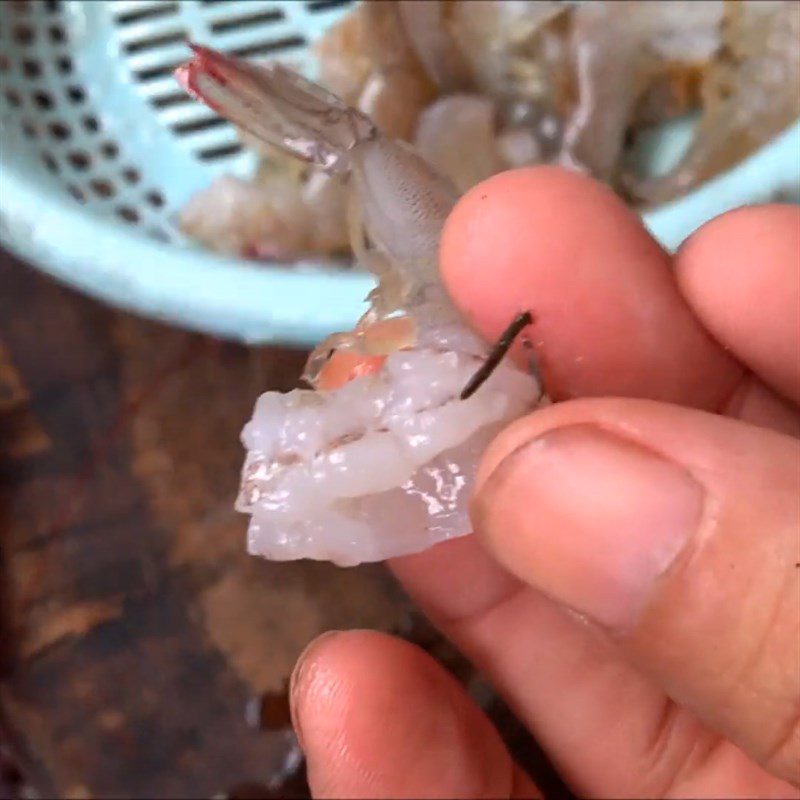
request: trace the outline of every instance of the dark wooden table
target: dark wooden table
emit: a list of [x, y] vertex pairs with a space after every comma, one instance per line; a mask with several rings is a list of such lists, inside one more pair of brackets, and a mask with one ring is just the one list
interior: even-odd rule
[[[276, 348], [247, 348], [180, 331], [114, 311], [58, 285], [0, 252], [0, 529], [2, 636], [0, 687], [0, 795], [73, 797], [301, 797], [307, 794], [296, 744], [289, 729], [285, 685], [294, 660], [312, 636], [330, 628], [369, 627], [403, 632], [430, 650], [464, 678], [470, 668], [417, 615], [381, 565], [345, 569], [309, 562], [274, 564], [245, 555], [245, 518], [231, 510], [242, 456], [238, 435], [260, 391], [294, 387], [305, 357], [301, 352]], [[489, 709], [516, 752], [554, 795], [562, 791], [533, 745], [506, 709], [495, 699]], [[254, 727], [245, 710], [264, 697], [263, 725]]]
[[[73, 797], [142, 796], [212, 796], [247, 782], [276, 788], [296, 753], [284, 718], [273, 731], [254, 730], [244, 718], [249, 699], [270, 692], [278, 706], [293, 661], [312, 636], [331, 627], [365, 626], [393, 629], [407, 617], [407, 604], [380, 566], [343, 570], [315, 563], [274, 564], [246, 556], [244, 548], [245, 518], [231, 510], [242, 453], [237, 437], [257, 395], [267, 388], [287, 389], [295, 384], [305, 354], [285, 349], [247, 349], [117, 313], [61, 287], [5, 255], [0, 257], [0, 525], [4, 590], [3, 669], [0, 701], [6, 732], [39, 793]], [[297, 782], [281, 791], [303, 793]]]

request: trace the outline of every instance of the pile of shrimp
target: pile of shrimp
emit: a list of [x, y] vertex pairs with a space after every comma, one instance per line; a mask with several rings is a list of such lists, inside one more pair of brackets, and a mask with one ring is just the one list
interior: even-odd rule
[[[554, 162], [606, 181], [635, 206], [652, 205], [673, 199], [728, 168], [782, 131], [800, 114], [800, 8], [794, 0], [652, 0], [572, 2], [549, 0], [364, 0], [314, 44], [320, 84], [371, 119], [385, 136], [409, 142], [461, 192], [502, 169]], [[340, 174], [297, 162], [243, 129], [242, 140], [260, 154], [260, 166], [251, 181], [226, 176], [190, 200], [179, 218], [184, 231], [212, 249], [257, 259], [288, 261], [308, 255], [347, 256], [351, 253], [345, 181]], [[638, 134], [693, 112], [699, 114], [693, 140], [680, 162], [667, 173], [656, 177], [637, 175], [630, 154]]]
[[456, 187], [406, 143], [384, 134], [373, 118], [279, 64], [253, 65], [195, 45], [196, 58], [177, 72], [182, 85], [264, 146], [275, 147], [341, 181], [350, 196], [350, 243], [362, 266], [373, 271], [379, 282], [369, 297], [370, 307], [353, 331], [331, 335], [312, 352], [303, 377], [312, 388], [262, 394], [241, 436], [247, 452], [236, 507], [249, 515], [248, 551], [275, 560], [310, 558], [351, 565], [419, 551], [443, 540], [468, 533], [467, 502], [479, 456], [500, 428], [541, 401], [538, 380], [501, 358], [511, 339], [531, 322], [530, 312], [523, 309], [494, 350], [467, 328], [440, 283], [437, 258], [441, 229], [458, 196]]

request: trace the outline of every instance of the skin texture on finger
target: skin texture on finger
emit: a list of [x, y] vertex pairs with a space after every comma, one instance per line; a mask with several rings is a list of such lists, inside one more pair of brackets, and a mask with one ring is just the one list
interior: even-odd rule
[[[555, 399], [602, 394], [645, 397], [716, 409], [733, 391], [743, 371], [702, 328], [680, 294], [673, 278], [669, 257], [647, 233], [636, 216], [610, 190], [595, 181], [555, 167], [538, 167], [501, 173], [474, 187], [460, 200], [448, 220], [443, 234], [440, 259], [443, 280], [452, 297], [479, 332], [492, 341], [520, 310], [531, 310], [535, 321], [529, 332], [549, 393]], [[517, 357], [524, 357], [518, 342]]]
[[[680, 364], [682, 350], [665, 359], [662, 350], [674, 347], [673, 331], [686, 317], [682, 309], [672, 323], [643, 338], [653, 346], [627, 346], [639, 338], [637, 316], [628, 317], [621, 336], [612, 318], [609, 337], [602, 325], [626, 306], [608, 295], [636, 284], [643, 293], [644, 308], [652, 304], [646, 295], [663, 289], [664, 255], [628, 212], [602, 188], [577, 177], [570, 181], [560, 171], [547, 169], [517, 179], [515, 195], [506, 198], [499, 176], [493, 179], [491, 196], [477, 188], [459, 203], [445, 233], [441, 265], [450, 291], [481, 332], [492, 340], [521, 308], [539, 309], [539, 326], [552, 313], [550, 329], [538, 349], [552, 393], [557, 396], [620, 394], [666, 398], [701, 407], [716, 407], [712, 397], [722, 396], [724, 412], [779, 430], [797, 434], [797, 411], [748, 374], [733, 392], [728, 359], [674, 386], [669, 382], [676, 368], [680, 374], [692, 360]], [[723, 789], [728, 796], [795, 796], [785, 783], [772, 778], [732, 746], [718, 740], [669, 701], [655, 683], [640, 676], [603, 636], [588, 636], [586, 623], [566, 614], [536, 590], [525, 588], [497, 565], [472, 536], [393, 562], [394, 571], [427, 613], [464, 652], [476, 659], [581, 794], [613, 796], [718, 795]], [[570, 258], [582, 246], [606, 273], [597, 290], [572, 278]], [[617, 371], [602, 350], [617, 347], [628, 359]], [[640, 257], [649, 259], [644, 275], [637, 275]], [[670, 285], [668, 307], [674, 307], [675, 285]], [[480, 237], [488, 234], [493, 244], [482, 249]]]
[[794, 402], [800, 402], [800, 208], [786, 204], [737, 209], [710, 221], [687, 240], [677, 253], [675, 259], [677, 280], [686, 299], [698, 317], [715, 338], [766, 382]]
[[[550, 407], [515, 423], [496, 440], [481, 466], [476, 504], [476, 527], [497, 559], [520, 578], [611, 628], [621, 649], [675, 701], [690, 709], [715, 730], [724, 733], [769, 770], [789, 780], [799, 782], [800, 744], [797, 711], [800, 700], [800, 554], [800, 445], [794, 439], [703, 412], [641, 400], [579, 400]], [[581, 493], [580, 480], [607, 494], [607, 501], [572, 503], [568, 496], [572, 488]], [[592, 468], [597, 439], [602, 449], [612, 437], [619, 444], [620, 457], [602, 454], [605, 475]], [[614, 494], [628, 498], [621, 514]], [[635, 515], [640, 504], [648, 513]]]
[[[669, 749], [677, 754], [655, 760], [642, 770], [639, 743], [653, 741], [651, 729], [662, 713], [663, 693], [628, 666], [602, 634], [520, 581], [511, 578], [480, 546], [474, 536], [440, 545], [425, 553], [393, 560], [393, 570], [437, 626], [463, 650], [484, 672], [545, 749], [570, 786], [581, 795], [604, 795], [617, 797], [660, 796], [680, 767], [681, 758], [694, 746], [694, 738]], [[454, 596], [448, 589], [458, 584], [460, 565], [468, 564], [466, 585], [472, 587], [471, 598]]]
[[370, 630], [323, 635], [311, 644], [298, 663], [292, 679], [291, 694], [293, 717], [307, 760], [309, 782], [314, 797], [355, 798], [495, 798], [540, 796], [527, 777], [514, 765], [496, 730], [455, 679], [421, 649], [403, 641]]
[[[581, 796], [620, 797], [717, 797], [792, 797], [796, 792], [785, 782], [771, 777], [739, 750], [697, 721], [695, 717], [674, 704], [654, 682], [638, 672], [621, 654], [613, 641], [596, 626], [564, 609], [538, 591], [509, 576], [472, 536], [442, 544], [425, 553], [393, 560], [392, 569], [437, 626], [481, 668], [542, 745], [566, 781]], [[452, 589], [465, 584], [473, 590], [459, 595]], [[462, 563], [466, 566], [465, 581], [458, 580]]]
[[720, 410], [722, 415], [738, 419], [756, 426], [770, 429], [800, 439], [800, 416], [796, 405], [783, 398], [753, 375], [749, 374], [744, 377], [735, 391]]

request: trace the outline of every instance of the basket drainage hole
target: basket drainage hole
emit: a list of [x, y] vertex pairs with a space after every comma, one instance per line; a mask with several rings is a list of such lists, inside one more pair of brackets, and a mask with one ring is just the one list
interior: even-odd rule
[[72, 71], [73, 65], [72, 59], [68, 56], [60, 56], [56, 61], [56, 65], [59, 71], [63, 74], [68, 74]]
[[104, 142], [101, 146], [101, 151], [104, 156], [110, 159], [116, 158], [119, 153], [119, 149], [117, 144], [113, 142]]
[[23, 121], [22, 126], [23, 131], [28, 138], [34, 139], [37, 135], [37, 130], [35, 126], [31, 122], [27, 121]]
[[315, 12], [326, 11], [326, 10], [343, 6], [347, 4], [350, 0], [312, 0], [308, 5], [308, 11]]
[[66, 33], [64, 29], [61, 25], [51, 25], [49, 30], [51, 41], [57, 44], [65, 43], [66, 39]]
[[47, 169], [51, 172], [55, 174], [59, 171], [57, 162], [53, 156], [49, 152], [45, 152], [41, 154], [42, 161]]
[[89, 115], [82, 118], [82, 122], [87, 131], [94, 133], [99, 130], [99, 121], [95, 116]]
[[68, 155], [68, 160], [73, 167], [80, 170], [86, 170], [91, 164], [91, 160], [88, 154], [82, 151], [71, 151]]
[[67, 95], [69, 99], [73, 102], [78, 103], [82, 102], [85, 98], [85, 92], [82, 87], [76, 86], [70, 86], [67, 90]]
[[152, 206], [156, 208], [160, 208], [164, 206], [165, 200], [163, 196], [160, 192], [156, 191], [148, 191], [145, 196], [146, 201]]
[[129, 183], [133, 184], [138, 183], [141, 178], [141, 176], [137, 169], [128, 167], [122, 170], [122, 175], [125, 180]]
[[48, 110], [52, 109], [54, 104], [52, 96], [48, 92], [38, 91], [33, 94], [34, 103], [42, 110]]
[[67, 189], [70, 195], [79, 202], [83, 203], [86, 199], [85, 192], [77, 186], [73, 184], [68, 184]]
[[114, 186], [109, 180], [103, 179], [94, 179], [90, 182], [90, 186], [97, 195], [102, 198], [108, 198], [113, 197], [116, 193]]
[[5, 97], [9, 104], [16, 107], [20, 106], [22, 101], [19, 93], [15, 90], [11, 88], [7, 88], [5, 91]]
[[0, 72], [6, 72], [10, 70], [11, 64], [10, 60], [4, 54], [0, 53]]
[[26, 77], [33, 78], [39, 78], [42, 72], [40, 63], [37, 60], [25, 59], [22, 64], [23, 68], [23, 72]]
[[34, 30], [31, 26], [23, 24], [17, 24], [12, 30], [12, 36], [15, 42], [22, 45], [29, 45], [33, 43], [35, 39], [35, 34]]
[[140, 218], [139, 213], [133, 208], [129, 206], [120, 206], [116, 212], [119, 217], [125, 221], [134, 224], [139, 222]]
[[54, 122], [49, 125], [50, 133], [57, 139], [62, 141], [68, 139], [71, 135], [71, 129], [65, 124], [61, 122]]

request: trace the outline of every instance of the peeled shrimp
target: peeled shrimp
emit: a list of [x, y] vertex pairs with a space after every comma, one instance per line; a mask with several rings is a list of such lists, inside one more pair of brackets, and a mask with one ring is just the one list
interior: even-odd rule
[[441, 541], [468, 533], [467, 503], [479, 454], [503, 425], [532, 407], [541, 396], [537, 381], [505, 360], [467, 400], [461, 392], [486, 359], [491, 349], [465, 325], [440, 283], [437, 258], [440, 230], [458, 195], [448, 180], [435, 172], [408, 144], [386, 137], [369, 117], [280, 65], [256, 66], [196, 47], [196, 58], [177, 73], [184, 86], [247, 132], [329, 172], [347, 177], [351, 192], [351, 245], [360, 262], [375, 273], [379, 284], [369, 297], [371, 307], [352, 331], [331, 336], [311, 354], [304, 377], [314, 389], [261, 395], [241, 437], [247, 451], [236, 508], [251, 515], [247, 546], [251, 553], [278, 560], [309, 558], [351, 565], [420, 551]]

